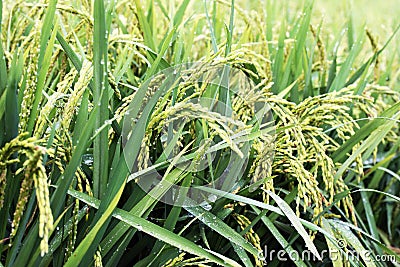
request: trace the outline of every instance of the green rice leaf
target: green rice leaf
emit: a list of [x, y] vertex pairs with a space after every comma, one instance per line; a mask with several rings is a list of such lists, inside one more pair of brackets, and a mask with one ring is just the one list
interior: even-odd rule
[[216, 216], [199, 206], [193, 206], [191, 207], [185, 207], [185, 209], [195, 216], [207, 226], [232, 242], [243, 248], [255, 256], [258, 256], [258, 250], [253, 246], [238, 233], [235, 231]]
[[[266, 226], [289, 256], [292, 256], [297, 254], [293, 247], [289, 244], [285, 238], [279, 231], [275, 226], [273, 223], [267, 216], [263, 215], [261, 218], [262, 221]], [[291, 259], [295, 264], [297, 266], [303, 266], [301, 267], [308, 266], [298, 257], [291, 257]], [[262, 212], [257, 208], [253, 206], [251, 206], [252, 208], [258, 215]], [[267, 257], [269, 255], [263, 255]]]
[[266, 193], [273, 198], [276, 203], [285, 215], [290, 220], [293, 225], [293, 226], [298, 232], [306, 243], [306, 246], [317, 259], [322, 260], [321, 256], [320, 256], [318, 251], [308, 234], [305, 230], [300, 221], [288, 204], [282, 199], [271, 191], [265, 190]]
[[362, 259], [367, 267], [372, 267], [376, 266], [368, 251], [364, 247], [357, 237], [356, 237], [350, 229], [339, 223], [338, 223], [334, 220], [329, 220], [330, 224], [333, 226], [349, 245], [351, 245]]
[[[200, 247], [188, 240], [146, 220], [138, 216], [132, 214], [128, 212], [117, 208], [113, 213], [112, 216], [117, 219], [147, 234], [165, 242], [174, 246], [182, 250], [187, 252], [198, 256], [203, 257], [213, 262], [222, 266], [242, 266], [234, 261], [218, 253], [204, 249]], [[94, 198], [87, 195], [74, 190], [69, 190], [67, 193], [76, 198], [94, 208], [98, 208], [100, 204], [100, 201]]]
[[92, 244], [97, 234], [100, 230], [103, 225], [109, 218], [112, 214], [117, 205], [125, 186], [123, 184], [113, 199], [110, 204], [102, 215], [102, 217], [98, 220], [94, 226], [86, 236], [75, 250], [72, 255], [68, 260], [65, 265], [66, 267], [73, 266], [78, 266]]

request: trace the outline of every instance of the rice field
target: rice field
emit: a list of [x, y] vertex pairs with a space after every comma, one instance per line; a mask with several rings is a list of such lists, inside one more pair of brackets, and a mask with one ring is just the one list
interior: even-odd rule
[[0, 266], [364, 266], [400, 266], [400, 175], [399, 171], [400, 63], [400, 6], [396, 1], [374, 2], [363, 0], [341, 1], [165, 0], [0, 1]]

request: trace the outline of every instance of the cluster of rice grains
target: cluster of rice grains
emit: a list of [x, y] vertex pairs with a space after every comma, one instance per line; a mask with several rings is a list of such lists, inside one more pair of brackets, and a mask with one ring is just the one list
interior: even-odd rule
[[[22, 134], [5, 145], [0, 151], [0, 191], [4, 192], [6, 184], [7, 174], [8, 167], [20, 163], [22, 158], [22, 167], [17, 170], [14, 175], [22, 178], [17, 205], [12, 220], [12, 226], [11, 239], [15, 236], [20, 222], [33, 188], [36, 188], [36, 197], [39, 209], [39, 235], [42, 239], [40, 246], [42, 255], [48, 252], [48, 241], [50, 232], [53, 230], [53, 218], [50, 203], [48, 181], [46, 171], [43, 162], [43, 156], [46, 152], [45, 148], [39, 145], [40, 142], [35, 138], [26, 138], [26, 134]], [[3, 192], [0, 196], [0, 207], [3, 207], [4, 195]], [[18, 157], [15, 156], [18, 152]]]
[[[245, 238], [260, 252], [258, 253], [263, 253], [263, 251], [261, 247], [261, 243], [260, 238], [256, 232], [250, 227], [251, 225], [251, 221], [244, 215], [235, 213], [234, 215], [233, 215], [237, 222], [239, 224], [242, 231], [246, 231]], [[260, 260], [258, 256], [254, 256], [255, 264], [255, 266], [259, 267], [264, 266], [264, 263]]]
[[185, 259], [185, 256], [188, 254], [184, 252], [182, 252], [176, 257], [175, 258], [168, 261], [162, 266], [166, 267], [183, 266], [195, 266], [204, 267], [211, 266], [209, 261], [204, 259], [200, 257], [193, 257]]
[[[204, 156], [205, 152], [212, 145], [212, 141], [220, 140], [226, 143], [227, 148], [221, 150], [218, 158], [214, 159], [214, 163], [224, 158], [229, 158], [230, 150], [242, 158], [246, 156], [241, 150], [242, 144], [234, 142], [232, 136], [248, 135], [253, 126], [249, 123], [254, 117], [254, 104], [264, 97], [260, 88], [269, 88], [262, 84], [251, 88], [245, 81], [238, 81], [237, 92], [230, 92], [230, 103], [232, 100], [232, 109], [221, 102], [222, 94], [226, 93], [226, 89], [214, 85], [223, 83], [221, 74], [228, 64], [239, 66], [240, 62], [243, 51], [238, 51], [229, 57], [223, 58], [216, 55], [206, 62], [199, 63], [181, 70], [179, 83], [171, 86], [157, 103], [147, 125], [146, 135], [143, 140], [138, 159], [138, 170], [146, 169], [151, 161], [159, 156], [155, 154], [157, 145], [161, 144], [164, 150], [167, 144], [162, 140], [169, 126], [184, 121], [187, 126], [185, 133], [180, 135], [177, 141], [178, 147], [181, 149], [200, 137], [204, 141], [198, 148], [192, 147], [192, 151], [196, 154], [192, 160], [194, 165]], [[254, 140], [254, 148], [263, 145], [262, 138], [266, 142], [268, 138], [265, 134]], [[197, 119], [208, 129], [206, 133], [196, 124]], [[231, 109], [232, 114], [226, 114], [218, 112], [216, 106], [221, 110]], [[148, 87], [153, 88], [152, 84], [160, 82], [157, 76]], [[174, 135], [178, 133], [179, 126], [172, 129]], [[235, 68], [229, 68], [231, 72], [235, 72]], [[261, 158], [257, 154], [259, 163]], [[145, 97], [150, 98], [151, 94]]]
[[[48, 239], [53, 227], [53, 221], [52, 212], [50, 208], [48, 172], [46, 172], [45, 164], [49, 166], [54, 165], [62, 175], [71, 158], [73, 147], [70, 131], [77, 111], [76, 107], [80, 105], [82, 96], [87, 89], [93, 74], [90, 60], [84, 60], [79, 72], [74, 67], [70, 68], [67, 58], [61, 53], [62, 48], [56, 45], [49, 60], [53, 69], [47, 76], [53, 82], [47, 86], [51, 89], [43, 93], [43, 98], [39, 101], [38, 116], [34, 119], [33, 138], [27, 138], [28, 124], [37, 92], [40, 37], [44, 21], [44, 13], [48, 4], [38, 3], [33, 4], [20, 1], [14, 5], [8, 14], [12, 16], [17, 13], [24, 12], [8, 36], [10, 46], [9, 50], [23, 52], [22, 58], [26, 67], [22, 75], [21, 88], [22, 95], [19, 125], [19, 135], [3, 147], [0, 153], [1, 161], [0, 185], [4, 190], [7, 170], [7, 166], [20, 162], [23, 166], [12, 175], [19, 177], [20, 173], [24, 173], [21, 184], [17, 206], [13, 218], [11, 238], [15, 235], [29, 197], [35, 187], [39, 211], [39, 235], [42, 239], [40, 248], [42, 256], [48, 252]], [[79, 11], [67, 5], [58, 4], [57, 8], [59, 16], [65, 18], [71, 14], [75, 15], [79, 19], [67, 25], [73, 29], [64, 38], [71, 44], [76, 43], [74, 32], [85, 32], [90, 43], [93, 24], [92, 16], [83, 9]], [[73, 226], [68, 233], [68, 246], [66, 250], [66, 258], [68, 258], [74, 249], [77, 232], [79, 205], [79, 200], [70, 198], [74, 205], [72, 210]], [[75, 174], [76, 182], [71, 186], [92, 196], [90, 184], [84, 171], [79, 167]], [[31, 24], [30, 18], [35, 18], [29, 32], [29, 35], [25, 35], [25, 30]], [[54, 138], [50, 148], [45, 150], [47, 140]], [[86, 57], [91, 58], [91, 50], [88, 48]], [[56, 70], [57, 61], [61, 62], [61, 68]], [[43, 160], [44, 154], [48, 155], [46, 164]], [[6, 54], [7, 59], [11, 62], [11, 54]], [[54, 137], [51, 137], [51, 130], [55, 128]], [[14, 16], [5, 21], [10, 24]], [[2, 193], [0, 203], [2, 206], [4, 197]], [[89, 103], [88, 113], [93, 104]]]

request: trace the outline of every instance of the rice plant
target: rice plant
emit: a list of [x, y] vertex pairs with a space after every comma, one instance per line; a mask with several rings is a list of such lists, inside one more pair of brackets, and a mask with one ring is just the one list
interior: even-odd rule
[[[399, 8], [395, 0], [367, 9], [365, 1], [276, 1], [225, 0], [71, 1], [0, 1], [0, 266], [265, 266], [400, 266], [400, 196], [399, 157], [400, 77]], [[321, 18], [321, 14], [338, 6], [344, 11]], [[356, 16], [366, 10], [371, 17], [365, 23]]]

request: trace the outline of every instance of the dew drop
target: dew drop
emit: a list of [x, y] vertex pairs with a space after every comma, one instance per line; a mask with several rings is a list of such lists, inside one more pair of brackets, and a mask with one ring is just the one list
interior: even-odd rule
[[209, 204], [205, 204], [203, 207], [205, 210], [210, 211], [212, 208], [213, 207]]

